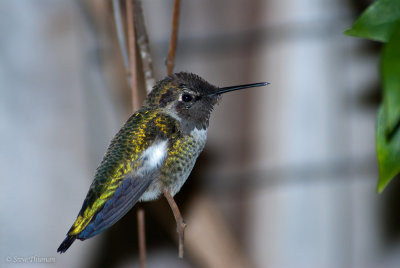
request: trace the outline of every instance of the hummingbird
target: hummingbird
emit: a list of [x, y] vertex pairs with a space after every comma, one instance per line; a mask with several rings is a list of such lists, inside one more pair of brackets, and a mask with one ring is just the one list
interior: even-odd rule
[[121, 218], [139, 201], [148, 201], [156, 199], [166, 190], [173, 196], [178, 192], [187, 179], [199, 155], [205, 146], [210, 115], [222, 94], [232, 91], [247, 88], [264, 86], [270, 84], [266, 82], [224, 87], [220, 88], [209, 83], [197, 75], [185, 72], [180, 72], [168, 76], [156, 84], [146, 98], [144, 105], [128, 119], [112, 140], [99, 166], [96, 170], [94, 178], [75, 221], [69, 230], [65, 239], [58, 248], [57, 252], [64, 253], [76, 239], [83, 240], [90, 238], [102, 232], [114, 224]]

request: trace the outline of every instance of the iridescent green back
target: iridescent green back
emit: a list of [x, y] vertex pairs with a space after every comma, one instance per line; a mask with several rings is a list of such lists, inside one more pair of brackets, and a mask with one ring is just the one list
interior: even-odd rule
[[154, 141], [158, 139], [166, 139], [171, 136], [175, 141], [181, 137], [176, 120], [158, 110], [154, 110], [144, 107], [130, 117], [126, 123], [116, 135], [113, 139], [100, 165], [96, 171], [95, 178], [92, 183], [77, 219], [69, 232], [70, 235], [78, 234], [86, 227], [93, 217], [104, 205], [107, 200], [109, 200], [119, 186], [126, 177], [130, 175], [134, 175], [135, 170], [140, 166], [139, 158], [142, 152]]

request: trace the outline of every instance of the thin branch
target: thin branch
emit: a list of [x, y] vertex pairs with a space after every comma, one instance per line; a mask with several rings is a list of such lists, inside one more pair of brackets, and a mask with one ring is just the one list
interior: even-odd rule
[[155, 83], [154, 75], [153, 74], [152, 59], [150, 51], [149, 40], [147, 32], [145, 25], [142, 7], [141, 0], [133, 0], [134, 9], [135, 29], [136, 27], [137, 44], [139, 49], [142, 62], [143, 72], [145, 77], [146, 89], [147, 93], [150, 93]]
[[[167, 60], [166, 61], [167, 71], [167, 75], [172, 74], [174, 66], [175, 58], [175, 54], [177, 45], [179, 18], [180, 0], [175, 0], [174, 5], [172, 25], [170, 40]], [[168, 202], [174, 215], [176, 223], [179, 242], [179, 258], [183, 258], [184, 252], [184, 232], [186, 225], [184, 222], [179, 209], [168, 189], [164, 188], [164, 195]]]
[[[136, 62], [135, 37], [135, 29], [136, 27], [137, 41], [142, 61], [143, 70], [146, 82], [146, 89], [149, 94], [155, 82], [153, 75], [151, 54], [150, 53], [148, 36], [146, 31], [141, 3], [141, 0], [126, 0], [128, 28], [129, 63], [124, 59], [125, 66], [130, 66], [130, 72], [132, 96], [132, 102], [133, 110], [139, 109]], [[179, 10], [180, 0], [175, 0], [171, 36], [167, 61], [167, 69], [168, 74], [172, 73], [174, 63], [177, 39], [178, 32]], [[179, 240], [179, 257], [183, 259], [184, 249], [184, 230], [186, 226], [184, 222], [178, 207], [168, 190], [164, 188], [164, 195], [168, 202], [171, 208], [175, 218]], [[145, 227], [144, 211], [140, 208], [137, 213], [139, 240], [140, 262], [140, 267], [145, 267], [146, 260]], [[121, 23], [121, 17], [119, 11], [119, 5], [118, 0], [113, 0], [113, 3], [119, 41], [122, 53], [126, 52], [125, 43], [121, 34], [123, 30]]]
[[129, 60], [127, 51], [126, 44], [124, 29], [122, 22], [122, 19], [120, 11], [120, 4], [119, 0], [113, 0], [112, 5], [113, 3], [113, 9], [115, 22], [117, 33], [118, 40], [120, 48], [123, 58], [125, 68], [129, 85], [131, 85], [131, 78], [129, 74], [130, 67], [129, 64]]
[[132, 0], [126, 0], [127, 24], [128, 22], [128, 40], [129, 50], [130, 72], [131, 81], [132, 101], [132, 105], [133, 111], [136, 111], [139, 107], [138, 90], [137, 77], [136, 60], [136, 56], [135, 31], [133, 13], [133, 9]]
[[175, 59], [175, 55], [177, 44], [178, 33], [179, 19], [180, 4], [180, 0], [175, 0], [174, 3], [172, 26], [170, 40], [169, 46], [168, 55], [166, 62], [167, 70], [167, 75], [172, 74], [174, 66]]
[[145, 221], [144, 208], [140, 207], [137, 212], [138, 231], [139, 249], [139, 254], [140, 266], [141, 268], [145, 268], [146, 266], [146, 246], [145, 227]]
[[164, 195], [168, 202], [170, 206], [174, 216], [176, 222], [177, 230], [179, 241], [179, 258], [183, 258], [184, 252], [184, 232], [186, 225], [184, 222], [179, 209], [177, 205], [169, 191], [165, 187], [164, 191]]
[[[128, 42], [129, 46], [130, 74], [131, 80], [132, 102], [132, 108], [134, 112], [139, 108], [138, 87], [137, 79], [136, 58], [136, 47], [135, 36], [134, 13], [134, 8], [131, 0], [126, 0], [127, 21], [128, 25]], [[145, 223], [144, 212], [141, 207], [137, 212], [138, 230], [140, 265], [141, 268], [146, 268], [146, 254], [145, 231]]]

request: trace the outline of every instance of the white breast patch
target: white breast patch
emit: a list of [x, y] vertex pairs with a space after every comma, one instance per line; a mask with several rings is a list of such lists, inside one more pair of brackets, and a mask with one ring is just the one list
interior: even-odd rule
[[140, 158], [142, 159], [143, 163], [142, 167], [146, 170], [149, 170], [157, 168], [162, 164], [164, 160], [167, 155], [167, 140], [162, 140], [164, 141], [158, 141], [154, 143], [144, 151]]

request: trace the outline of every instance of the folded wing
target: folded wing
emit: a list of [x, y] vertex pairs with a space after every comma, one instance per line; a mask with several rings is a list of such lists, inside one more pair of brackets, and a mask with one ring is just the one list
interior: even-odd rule
[[76, 238], [83, 240], [100, 233], [112, 225], [128, 212], [139, 199], [153, 181], [157, 179], [159, 170], [167, 155], [168, 145], [168, 137], [178, 135], [174, 120], [169, 116], [157, 114], [157, 111], [140, 110], [129, 119], [125, 125], [113, 139], [102, 162], [96, 172], [95, 179], [90, 188], [76, 220], [68, 233], [67, 237], [59, 247], [58, 252], [65, 252]]

